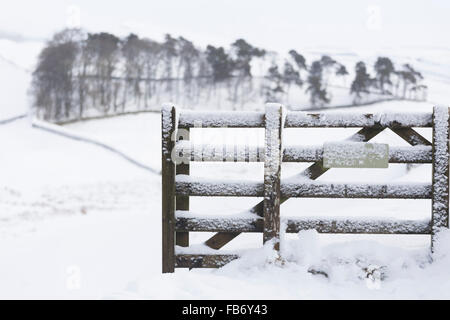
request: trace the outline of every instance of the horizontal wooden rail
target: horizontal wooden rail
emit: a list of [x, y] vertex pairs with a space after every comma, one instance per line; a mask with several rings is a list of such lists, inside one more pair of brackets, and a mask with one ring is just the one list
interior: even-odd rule
[[[312, 113], [297, 111], [292, 111], [287, 113], [284, 128], [329, 127], [345, 127], [349, 128], [364, 127], [396, 128], [409, 127], [432, 127], [432, 112], [392, 113], [349, 113], [345, 112], [333, 113]], [[178, 127], [181, 128], [192, 128], [196, 127], [211, 128], [229, 127], [230, 128], [263, 128], [265, 125], [265, 112], [201, 112], [189, 111], [180, 113]]]
[[175, 187], [176, 191], [176, 195], [187, 196], [231, 196], [254, 197], [263, 197], [264, 188], [263, 183], [253, 182], [216, 182], [208, 181], [210, 182], [181, 181], [177, 181]]
[[200, 145], [192, 144], [186, 141], [181, 141], [175, 145], [175, 151], [179, 158], [182, 158], [188, 161], [201, 162], [264, 162], [264, 147], [259, 146], [239, 145]]
[[298, 183], [294, 182], [281, 184], [281, 193], [283, 197], [302, 198], [348, 198], [389, 199], [431, 199], [431, 184], [420, 183], [414, 184], [368, 184], [348, 183], [350, 184], [336, 183], [337, 184], [315, 182], [311, 183]]
[[217, 268], [221, 267], [235, 259], [239, 258], [239, 255], [229, 254], [177, 254], [175, 258], [175, 268], [187, 268], [191, 269], [196, 268]]
[[417, 112], [413, 113], [379, 113], [369, 114], [347, 113], [343, 112], [337, 113], [317, 113], [291, 112], [287, 114], [285, 125], [286, 128], [315, 127], [379, 127], [383, 128], [408, 127], [432, 127], [432, 113]]
[[248, 218], [243, 218], [231, 217], [233, 218], [219, 217], [194, 216], [192, 217], [183, 216], [177, 217], [176, 224], [176, 229], [180, 231], [205, 232], [218, 232], [222, 231], [233, 232], [262, 232], [264, 223], [262, 217]]
[[[260, 146], [234, 145], [196, 145], [192, 144], [187, 141], [182, 141], [176, 144], [176, 154], [187, 161], [202, 162], [264, 162], [264, 148]], [[431, 163], [432, 159], [432, 146], [414, 146], [400, 147], [394, 146], [389, 148], [389, 163]], [[323, 146], [286, 146], [283, 151], [283, 162], [314, 162], [323, 160]]]
[[321, 219], [314, 218], [310, 219], [288, 219], [286, 233], [297, 233], [302, 230], [315, 229], [321, 233], [361, 234], [431, 234], [431, 225], [429, 220], [388, 220], [356, 219]]
[[[387, 198], [410, 199], [431, 199], [431, 185], [426, 183], [408, 184], [370, 184], [348, 183], [349, 184], [335, 183], [303, 182], [281, 182], [281, 196], [291, 198], [359, 198], [378, 199]], [[263, 197], [264, 193], [263, 183], [255, 182], [227, 182], [221, 181], [217, 182], [211, 181], [197, 182], [184, 180], [186, 181], [176, 181], [176, 194], [183, 196], [220, 196]]]
[[225, 112], [208, 112], [188, 111], [180, 113], [178, 125], [179, 128], [192, 128], [196, 127], [211, 128], [229, 127], [230, 128], [251, 128], [264, 127], [265, 119], [265, 112], [245, 112], [241, 111]]
[[[302, 230], [314, 229], [321, 233], [363, 234], [431, 234], [431, 225], [430, 220], [414, 220], [383, 219], [340, 218], [313, 218], [309, 217], [303, 218], [282, 218], [282, 223], [287, 226], [286, 233], [297, 233]], [[249, 218], [241, 218], [233, 217], [229, 218], [223, 217], [215, 217], [197, 216], [188, 217], [185, 215], [176, 218], [176, 230], [184, 232], [218, 232], [222, 231], [233, 232], [263, 232], [263, 220], [261, 217]]]
[[[395, 146], [393, 147], [389, 147], [389, 163], [431, 163], [432, 159], [432, 150], [431, 146], [399, 147]], [[314, 162], [323, 160], [323, 146], [285, 146], [283, 157], [283, 162]]]

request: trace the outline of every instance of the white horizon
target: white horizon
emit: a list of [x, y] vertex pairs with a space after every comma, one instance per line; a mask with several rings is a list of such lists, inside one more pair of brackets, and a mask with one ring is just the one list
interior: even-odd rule
[[306, 1], [296, 1], [280, 0], [276, 2], [265, 0], [248, 0], [244, 2], [235, 0], [195, 0], [189, 1], [175, 0], [139, 2], [138, 0], [128, 0], [126, 5], [112, 2], [79, 0], [44, 0], [37, 2], [18, 0], [12, 3], [4, 4], [0, 14], [0, 39], [7, 39], [15, 41], [41, 41], [51, 38], [52, 34], [67, 27], [73, 26], [80, 27], [90, 32], [109, 32], [122, 36], [131, 33], [161, 41], [165, 33], [188, 38], [201, 47], [210, 44], [218, 46], [227, 46], [236, 39], [243, 38], [257, 46], [280, 52], [286, 51], [293, 48], [298, 50], [321, 47], [344, 48], [390, 48], [423, 46], [450, 49], [450, 45], [443, 41], [450, 30], [450, 2], [437, 0], [391, 1], [382, 0], [374, 1], [360, 0], [332, 1], [328, 0]]

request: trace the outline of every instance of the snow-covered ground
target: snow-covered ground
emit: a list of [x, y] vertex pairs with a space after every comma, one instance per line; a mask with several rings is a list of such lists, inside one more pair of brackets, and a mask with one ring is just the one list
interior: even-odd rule
[[[319, 235], [312, 230], [286, 236], [282, 245], [283, 264], [276, 260], [270, 248], [262, 248], [262, 234], [242, 234], [223, 249], [232, 251], [243, 249], [243, 257], [218, 270], [176, 270], [175, 274], [161, 274], [161, 177], [103, 148], [32, 127], [30, 119], [24, 118], [0, 126], [0, 256], [0, 298], [183, 298], [190, 299], [223, 298], [227, 299], [272, 298], [450, 298], [450, 234], [444, 234], [431, 261], [428, 236]], [[75, 123], [64, 127], [65, 132], [82, 135], [110, 146], [158, 171], [160, 167], [160, 114], [149, 113]], [[291, 199], [282, 205], [282, 216], [356, 216], [404, 219], [422, 219], [430, 217], [430, 200]], [[332, 169], [319, 179], [329, 181], [357, 181], [430, 182], [431, 170], [429, 165], [414, 166], [408, 170], [405, 165], [391, 165], [389, 169]], [[194, 176], [234, 179], [263, 180], [263, 164], [194, 163], [191, 172]], [[261, 199], [201, 198], [192, 197], [191, 210], [200, 214], [211, 215], [237, 214], [256, 204]], [[26, 109], [26, 89], [30, 74], [0, 59], [0, 69], [18, 77], [15, 93], [4, 93], [11, 103], [1, 109], [0, 120], [23, 113]], [[320, 144], [329, 139], [336, 140], [343, 139], [354, 133], [356, 129], [286, 129], [285, 144]], [[431, 111], [432, 103], [406, 102], [385, 102], [351, 111]], [[262, 144], [262, 130], [227, 129], [229, 141], [250, 139]], [[433, 78], [429, 88], [438, 88], [432, 102], [445, 103], [450, 97], [445, 91], [448, 82]], [[211, 141], [225, 134], [224, 129], [194, 130], [191, 139]], [[372, 140], [393, 145], [406, 145], [401, 139], [387, 130]], [[283, 179], [301, 171], [307, 164], [283, 164]], [[204, 250], [200, 243], [211, 234], [192, 234], [193, 250]], [[441, 62], [442, 74], [447, 75], [448, 62], [437, 54], [429, 60]], [[382, 281], [366, 280], [367, 274], [374, 270], [374, 277]], [[21, 66], [31, 66], [29, 58], [23, 57]], [[21, 97], [17, 107], [13, 107], [14, 96]], [[421, 133], [430, 138], [430, 129], [422, 129]], [[313, 275], [310, 268], [321, 272]]]
[[0, 115], [0, 121], [14, 117], [28, 112], [28, 103], [29, 99], [28, 94], [29, 86], [31, 78], [31, 73], [36, 62], [36, 58], [44, 44], [40, 42], [29, 42], [19, 43], [4, 39], [0, 39], [0, 86], [1, 90]]

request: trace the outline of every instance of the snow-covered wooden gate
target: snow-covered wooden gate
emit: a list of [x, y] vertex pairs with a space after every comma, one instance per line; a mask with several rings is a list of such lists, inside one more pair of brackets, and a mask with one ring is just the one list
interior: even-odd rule
[[[431, 247], [433, 242], [433, 237], [440, 229], [449, 226], [449, 108], [436, 106], [430, 113], [386, 113], [378, 114], [285, 112], [280, 104], [268, 104], [264, 112], [189, 112], [177, 114], [175, 107], [163, 107], [162, 112], [162, 272], [174, 272], [174, 268], [197, 268], [220, 267], [234, 259], [238, 255], [212, 254], [176, 254], [175, 245], [189, 247], [189, 232], [218, 232], [204, 243], [212, 249], [219, 249], [243, 232], [263, 232], [264, 242], [273, 240], [275, 249], [279, 248], [280, 224], [280, 204], [292, 197], [317, 198], [361, 198], [432, 199], [431, 221], [403, 220], [376, 220], [354, 219], [331, 220], [297, 218], [284, 221], [287, 227], [286, 232], [296, 233], [306, 229], [314, 229], [322, 233], [403, 234], [422, 234], [431, 235]], [[315, 180], [328, 170], [323, 164], [323, 147], [289, 147], [282, 149], [281, 140], [283, 128], [315, 128], [361, 128], [358, 132], [348, 138], [347, 142], [367, 142], [385, 129], [390, 129], [412, 146], [408, 147], [390, 147], [388, 157], [389, 163], [432, 163], [432, 184], [393, 184], [321, 183]], [[200, 126], [204, 128], [265, 128], [265, 145], [263, 149], [247, 147], [242, 151], [227, 152], [222, 146], [205, 146], [193, 149], [189, 141], [189, 129]], [[197, 181], [189, 176], [189, 161], [213, 161], [264, 162], [264, 183], [211, 181]], [[189, 196], [216, 196], [263, 197], [263, 201], [251, 208], [255, 218], [214, 218], [196, 217], [189, 214]], [[314, 162], [297, 176], [305, 178], [293, 182], [280, 182], [281, 164], [283, 162]], [[425, 139], [413, 127], [432, 127], [432, 142]], [[188, 160], [182, 163], [173, 158]]]

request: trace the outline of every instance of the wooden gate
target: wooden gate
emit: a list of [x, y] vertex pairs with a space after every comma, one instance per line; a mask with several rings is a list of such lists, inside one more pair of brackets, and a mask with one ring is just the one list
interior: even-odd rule
[[[264, 242], [273, 241], [274, 248], [279, 250], [280, 224], [280, 204], [290, 198], [363, 198], [428, 199], [432, 199], [431, 220], [408, 220], [326, 219], [299, 218], [284, 221], [287, 233], [295, 233], [307, 229], [315, 229], [321, 233], [380, 234], [414, 234], [431, 235], [431, 248], [436, 233], [442, 228], [449, 226], [449, 107], [434, 107], [433, 112], [423, 113], [386, 113], [378, 114], [285, 112], [280, 104], [267, 104], [265, 112], [183, 112], [177, 115], [175, 107], [162, 107], [162, 260], [163, 272], [174, 272], [174, 268], [197, 268], [220, 267], [239, 256], [216, 253], [218, 254], [176, 254], [175, 246], [189, 247], [189, 232], [218, 232], [204, 243], [212, 249], [219, 249], [243, 232], [263, 232]], [[300, 146], [281, 148], [282, 132], [284, 128], [361, 128], [358, 132], [347, 138], [347, 142], [367, 142], [388, 127], [412, 146], [406, 147], [390, 147], [388, 157], [389, 163], [432, 163], [432, 184], [393, 184], [321, 183], [315, 180], [330, 169], [323, 166], [323, 147]], [[264, 162], [264, 183], [249, 182], [197, 181], [189, 176], [189, 161], [211, 161]], [[243, 150], [227, 150], [222, 146], [205, 145], [194, 149], [189, 141], [189, 129], [200, 126], [204, 128], [265, 128], [265, 144], [264, 148], [248, 147]], [[196, 217], [189, 213], [189, 196], [208, 196], [263, 197], [263, 201], [250, 209], [255, 218], [214, 218]], [[306, 169], [297, 175], [298, 179], [290, 179], [286, 182], [280, 181], [281, 162], [314, 162]], [[432, 127], [432, 143], [412, 128], [417, 127]]]

